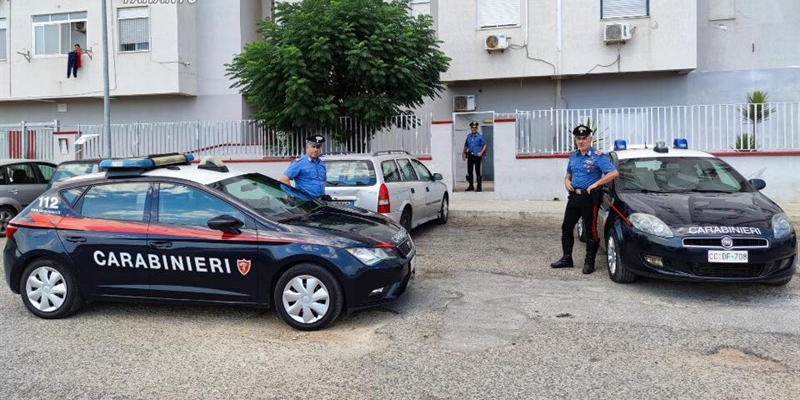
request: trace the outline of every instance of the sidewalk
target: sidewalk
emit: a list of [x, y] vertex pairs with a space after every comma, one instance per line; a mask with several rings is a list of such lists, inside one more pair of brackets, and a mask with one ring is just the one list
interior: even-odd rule
[[[500, 200], [494, 199], [494, 192], [456, 192], [451, 194], [450, 203], [450, 216], [456, 218], [491, 217], [513, 219], [525, 219], [547, 217], [562, 218], [566, 204], [566, 199], [555, 201], [519, 200]], [[778, 203], [795, 225], [800, 225], [800, 202]]]

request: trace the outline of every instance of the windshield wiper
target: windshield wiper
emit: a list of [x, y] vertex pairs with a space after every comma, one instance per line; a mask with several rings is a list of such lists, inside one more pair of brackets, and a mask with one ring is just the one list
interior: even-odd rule
[[281, 223], [284, 223], [297, 220], [309, 220], [308, 214], [301, 214], [303, 215], [298, 215], [292, 216], [282, 219], [277, 222]]

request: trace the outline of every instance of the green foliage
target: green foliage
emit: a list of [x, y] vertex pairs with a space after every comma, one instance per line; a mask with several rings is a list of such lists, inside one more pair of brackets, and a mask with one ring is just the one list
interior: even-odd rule
[[740, 108], [741, 115], [743, 120], [749, 122], [751, 127], [751, 134], [748, 138], [746, 135], [737, 135], [736, 140], [735, 147], [738, 151], [740, 149], [739, 145], [742, 145], [741, 149], [755, 149], [756, 128], [758, 124], [768, 119], [776, 110], [775, 108], [769, 108], [768, 99], [768, 93], [756, 90], [746, 95], [747, 106]]
[[738, 151], [752, 151], [756, 149], [754, 135], [742, 134], [740, 135], [736, 135], [734, 149]]
[[255, 111], [254, 117], [271, 128], [294, 135], [316, 130], [330, 130], [342, 141], [353, 134], [338, 124], [338, 116], [348, 116], [372, 133], [389, 126], [389, 118], [424, 104], [424, 99], [436, 97], [445, 89], [439, 75], [448, 69], [450, 60], [439, 48], [430, 15], [411, 17], [407, 1], [395, 0], [387, 3], [381, 0], [305, 0], [298, 3], [277, 2], [275, 20], [263, 20], [260, 25], [261, 40], [246, 45], [243, 52], [226, 65], [228, 75]]

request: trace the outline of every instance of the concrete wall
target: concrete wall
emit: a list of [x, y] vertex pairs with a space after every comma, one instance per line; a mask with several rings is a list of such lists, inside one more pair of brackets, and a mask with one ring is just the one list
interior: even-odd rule
[[[515, 145], [515, 121], [511, 119], [499, 119], [493, 124], [495, 140], [494, 155], [494, 192], [488, 192], [494, 200], [542, 200], [565, 199], [563, 180], [567, 161], [566, 157], [527, 159], [517, 159]], [[776, 156], [740, 155], [720, 156], [747, 178], [762, 178], [768, 183], [762, 192], [777, 202], [800, 202], [800, 157], [794, 155]], [[453, 130], [453, 124], [449, 122], [442, 122], [433, 124], [432, 159], [423, 161], [431, 171], [441, 173], [451, 193], [457, 178], [463, 174], [465, 167], [455, 167], [455, 159], [460, 160], [460, 153], [453, 150], [454, 140], [459, 140], [464, 136]], [[261, 161], [233, 162], [234, 166], [253, 169], [276, 178], [286, 169], [290, 160], [283, 161]]]

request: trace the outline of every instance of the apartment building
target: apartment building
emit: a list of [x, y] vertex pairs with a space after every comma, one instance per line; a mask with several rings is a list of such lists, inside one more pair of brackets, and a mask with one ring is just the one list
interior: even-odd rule
[[[484, 118], [480, 113], [510, 113], [519, 110], [731, 103], [743, 102], [746, 93], [756, 89], [768, 92], [772, 101], [797, 101], [800, 97], [800, 3], [795, 0], [736, 1], [732, 0], [409, 0], [411, 14], [431, 14], [444, 52], [452, 58], [450, 70], [443, 76], [448, 91], [416, 111], [434, 114], [434, 119]], [[112, 122], [212, 120], [235, 120], [249, 117], [251, 112], [225, 74], [225, 65], [247, 42], [258, 39], [257, 22], [272, 12], [272, 0], [110, 0], [107, 9]], [[0, 123], [59, 120], [64, 125], [101, 123], [103, 84], [101, 3], [96, 0], [0, 0]], [[77, 78], [67, 78], [68, 54], [77, 42], [85, 51]]]
[[[225, 74], [225, 65], [249, 42], [257, 39], [256, 25], [269, 11], [271, 2], [259, 0], [226, 1], [208, 0], [109, 0], [107, 4], [108, 59], [112, 122], [119, 123], [138, 121], [233, 120], [248, 118], [250, 111]], [[59, 120], [62, 126], [103, 123], [103, 96], [102, 3], [96, 0], [40, 0], [34, 1], [0, 0], [0, 123], [38, 122]], [[77, 43], [82, 49], [81, 64], [76, 77], [67, 75], [69, 54]]]
[[674, 0], [668, 1], [624, 0], [432, 0], [411, 2], [426, 9], [434, 18], [443, 49], [452, 58], [451, 69], [442, 77], [448, 84], [448, 93], [427, 105], [439, 117], [453, 112], [511, 112], [521, 110], [742, 103], [747, 92], [760, 90], [768, 92], [771, 101], [800, 101], [800, 2], [793, 0], [739, 1], [733, 0]]

